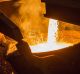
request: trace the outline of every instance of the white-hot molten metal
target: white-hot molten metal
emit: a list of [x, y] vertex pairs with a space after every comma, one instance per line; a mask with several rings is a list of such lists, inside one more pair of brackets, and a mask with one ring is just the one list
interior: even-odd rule
[[57, 50], [67, 47], [71, 46], [71, 44], [63, 43], [58, 42], [56, 38], [57, 38], [58, 25], [58, 21], [53, 19], [50, 19], [49, 21], [48, 34], [47, 42], [45, 43], [39, 44], [32, 46], [30, 46], [32, 53], [36, 53], [45, 52]]

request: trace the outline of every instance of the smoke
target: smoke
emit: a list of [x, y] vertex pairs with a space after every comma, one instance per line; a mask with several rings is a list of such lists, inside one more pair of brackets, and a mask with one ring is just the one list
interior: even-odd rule
[[[46, 40], [43, 38], [44, 34], [42, 34], [46, 31], [47, 33], [47, 27], [46, 22], [47, 24], [48, 23], [46, 19], [44, 18], [43, 13], [45, 12], [45, 8], [43, 4], [42, 2], [41, 4], [41, 0], [21, 0], [17, 1], [14, 5], [16, 7], [18, 7], [18, 17], [17, 15], [18, 19], [15, 20], [15, 17], [13, 14], [12, 19], [14, 19], [15, 22], [16, 20], [16, 22], [21, 30], [22, 34], [24, 38], [24, 40], [25, 40], [30, 44], [34, 44], [41, 43], [39, 42]], [[45, 19], [46, 23], [44, 24], [43, 23], [45, 22], [43, 22]], [[45, 31], [43, 30], [46, 29]]]

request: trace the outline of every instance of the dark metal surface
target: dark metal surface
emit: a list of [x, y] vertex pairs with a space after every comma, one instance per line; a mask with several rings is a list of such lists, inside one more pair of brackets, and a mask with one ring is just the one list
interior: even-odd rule
[[46, 12], [45, 16], [51, 18], [61, 20], [67, 22], [73, 23], [77, 25], [80, 25], [80, 0], [41, 0], [46, 3]]
[[7, 16], [0, 12], [0, 32], [1, 32], [7, 36], [11, 37], [12, 38], [17, 41], [21, 40], [23, 38], [19, 28], [10, 20]]

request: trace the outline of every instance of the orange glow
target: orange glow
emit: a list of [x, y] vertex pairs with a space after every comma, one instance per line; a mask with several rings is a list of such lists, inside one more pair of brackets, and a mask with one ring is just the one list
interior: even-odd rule
[[62, 43], [58, 42], [56, 38], [57, 38], [58, 25], [58, 21], [53, 19], [50, 19], [49, 22], [48, 31], [48, 35], [47, 42], [38, 44], [33, 46], [30, 46], [32, 53], [36, 53], [45, 52], [56, 50], [57, 50], [67, 47], [72, 46], [72, 44], [64, 43]]

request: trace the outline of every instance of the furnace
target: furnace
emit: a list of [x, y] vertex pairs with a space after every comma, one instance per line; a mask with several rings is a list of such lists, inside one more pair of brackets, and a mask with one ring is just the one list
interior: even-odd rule
[[[53, 0], [48, 1], [42, 0], [44, 2], [41, 2], [41, 0], [36, 0], [32, 1], [34, 0], [26, 1], [28, 0], [24, 1], [25, 0], [13, 1], [13, 2], [9, 0], [8, 0], [8, 4], [6, 4], [6, 2], [1, 4], [2, 6], [1, 8], [0, 6], [2, 12], [4, 13], [19, 27], [23, 36], [23, 40], [27, 42], [28, 42], [29, 45], [31, 49], [32, 53], [46, 52], [51, 51], [52, 51], [64, 48], [70, 46], [71, 46], [79, 42], [80, 42], [79, 36], [77, 39], [76, 34], [79, 35], [79, 32], [78, 33], [77, 29], [79, 30], [79, 26], [73, 26], [73, 24], [68, 23], [66, 23], [70, 21], [68, 20], [72, 20], [71, 10], [69, 15], [66, 14], [65, 9], [66, 9], [67, 11], [68, 7], [64, 7], [64, 6], [62, 2], [63, 7], [59, 6], [56, 6], [55, 3], [57, 4], [56, 1], [51, 1]], [[7, 7], [11, 6], [13, 9]], [[10, 10], [10, 12], [9, 13], [6, 11]], [[63, 14], [58, 14], [60, 13], [62, 13], [60, 12], [65, 13]], [[62, 21], [66, 21], [67, 22], [62, 22]], [[75, 7], [74, 5], [71, 7]], [[71, 18], [69, 17], [71, 14]], [[54, 3], [53, 6], [52, 3], [53, 3]], [[70, 9], [73, 10], [73, 8]], [[56, 17], [54, 15], [55, 13]], [[64, 17], [64, 14], [66, 15]], [[45, 18], [48, 17], [50, 18]], [[51, 8], [51, 4], [52, 6]], [[24, 7], [24, 11], [23, 9]], [[73, 13], [75, 13], [74, 11]], [[76, 27], [76, 31], [75, 29]], [[75, 36], [74, 34], [75, 32]], [[70, 5], [69, 6], [70, 8]], [[52, 9], [52, 12], [51, 10]], [[44, 17], [45, 16], [47, 17]], [[52, 19], [53, 18], [55, 19]]]
[[[11, 43], [9, 46], [10, 49], [7, 54], [4, 55], [6, 56], [3, 56], [12, 66], [15, 71], [19, 74], [79, 74], [80, 72], [79, 70], [80, 66], [80, 26], [80, 2], [69, 0], [68, 1], [70, 2], [68, 2], [65, 0], [1, 0], [0, 3], [0, 31], [4, 37], [9, 39], [9, 41], [6, 41], [5, 44], [7, 43], [7, 44]], [[0, 46], [4, 47], [2, 44]], [[4, 40], [1, 41], [4, 43]], [[12, 41], [12, 42], [10, 41], [11, 39]], [[13, 73], [12, 70], [11, 73]]]

